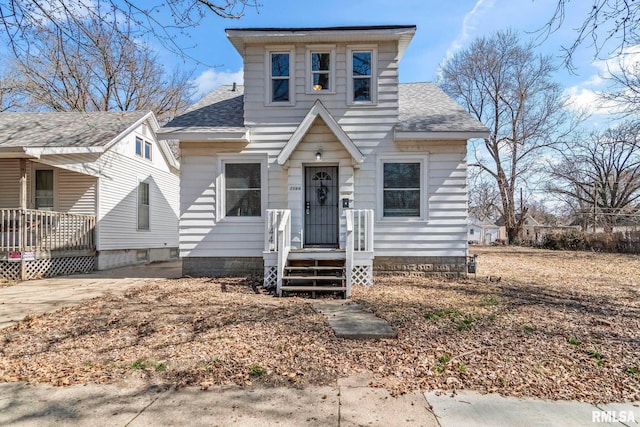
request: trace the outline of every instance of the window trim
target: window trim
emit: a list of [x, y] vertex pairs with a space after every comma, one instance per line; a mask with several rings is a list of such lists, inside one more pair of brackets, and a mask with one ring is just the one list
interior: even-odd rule
[[[336, 80], [335, 76], [336, 72], [336, 45], [310, 45], [306, 47], [305, 60], [306, 73], [305, 94], [312, 95], [336, 94]], [[328, 53], [330, 56], [330, 65], [328, 73], [330, 89], [328, 90], [313, 90], [313, 74], [311, 57], [313, 53]]]
[[[140, 232], [151, 232], [151, 187], [150, 183], [147, 178], [143, 179], [139, 179], [136, 188], [136, 230]], [[148, 191], [148, 204], [146, 205], [148, 208], [148, 228], [140, 228], [140, 192], [139, 194], [142, 183], [143, 184], [147, 185]]]
[[[387, 222], [407, 222], [426, 221], [428, 217], [428, 202], [427, 198], [428, 180], [427, 168], [428, 162], [428, 154], [420, 154], [416, 153], [413, 155], [402, 154], [396, 155], [383, 155], [378, 157], [377, 172], [377, 204], [376, 208], [377, 214], [377, 220]], [[420, 163], [420, 216], [408, 216], [404, 217], [398, 216], [384, 216], [384, 163]]]
[[[143, 137], [139, 136], [135, 136], [134, 148], [134, 152], [137, 157], [147, 160], [152, 161], [153, 157], [153, 143]], [[140, 142], [141, 153], [138, 153], [138, 142]], [[147, 146], [149, 150], [149, 155], [147, 158]]]
[[[378, 80], [377, 76], [378, 60], [378, 56], [377, 45], [351, 45], [347, 47], [347, 105], [362, 106], [377, 105], [378, 101]], [[353, 74], [353, 54], [357, 52], [371, 52], [371, 101], [355, 101], [353, 98], [353, 93], [354, 87], [353, 83], [354, 79]]]
[[[219, 155], [217, 165], [218, 168], [216, 180], [216, 221], [219, 222], [223, 221], [228, 222], [263, 222], [265, 217], [265, 212], [267, 208], [268, 199], [267, 195], [268, 187], [268, 168], [266, 155], [253, 155], [249, 156], [235, 155]], [[260, 164], [261, 181], [260, 185], [261, 197], [261, 212], [260, 216], [226, 216], [226, 194], [225, 165], [229, 163], [234, 164]]]
[[58, 211], [58, 172], [56, 168], [46, 167], [45, 165], [39, 166], [34, 165], [32, 169], [32, 196], [31, 201], [33, 209], [37, 209], [37, 202], [36, 191], [37, 181], [36, 177], [37, 171], [52, 171], [53, 187], [53, 206], [51, 207], [51, 211]]
[[[291, 45], [287, 45], [285, 46], [267, 46], [265, 53], [265, 57], [264, 61], [265, 67], [265, 106], [291, 106], [295, 105], [295, 47]], [[275, 53], [287, 53], [289, 56], [289, 102], [272, 101], [272, 75], [271, 56]]]

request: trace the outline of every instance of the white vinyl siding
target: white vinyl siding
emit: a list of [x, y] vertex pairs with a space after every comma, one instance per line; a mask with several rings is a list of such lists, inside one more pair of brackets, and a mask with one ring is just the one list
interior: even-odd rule
[[58, 210], [62, 212], [85, 215], [96, 215], [96, 202], [97, 178], [95, 177], [61, 169], [57, 170], [57, 188]]
[[[224, 187], [217, 181], [221, 175], [222, 159], [232, 155], [234, 161], [259, 157], [265, 159], [266, 194], [267, 202], [263, 209], [291, 209], [292, 245], [298, 248], [303, 242], [304, 184], [304, 166], [320, 164], [338, 166], [339, 184], [339, 199], [348, 198], [353, 209], [372, 209], [376, 210], [375, 251], [378, 256], [462, 256], [466, 254], [467, 221], [466, 162], [466, 141], [433, 142], [416, 141], [413, 147], [400, 147], [393, 140], [394, 128], [398, 119], [398, 51], [395, 42], [382, 42], [375, 45], [359, 46], [335, 45], [334, 94], [310, 91], [307, 53], [315, 47], [302, 44], [291, 46], [294, 75], [291, 88], [295, 102], [279, 108], [265, 108], [265, 94], [270, 94], [268, 52], [274, 51], [271, 46], [246, 45], [244, 61], [244, 124], [250, 128], [250, 143], [229, 155], [229, 143], [181, 143], [180, 243], [181, 257], [262, 257], [264, 248], [264, 218], [246, 222], [234, 222], [222, 216], [220, 203]], [[380, 219], [378, 202], [381, 185], [378, 173], [380, 159], [387, 157], [421, 162], [422, 185], [421, 216], [416, 218]], [[354, 167], [351, 157], [321, 118], [317, 118], [290, 157], [285, 168], [277, 164], [275, 159], [318, 98], [364, 155], [364, 162]], [[351, 50], [361, 51], [369, 49], [373, 52], [374, 103], [351, 103], [349, 99]], [[345, 242], [344, 215], [341, 207], [340, 245]], [[316, 162], [315, 153], [322, 148], [322, 162]]]
[[[138, 159], [110, 151], [101, 156], [100, 163], [104, 171], [99, 180], [98, 250], [139, 249], [173, 247], [178, 247], [178, 194], [179, 188], [178, 177], [173, 173], [159, 170], [143, 159]], [[138, 229], [137, 209], [138, 205], [138, 186], [139, 182], [147, 182], [149, 186], [150, 200], [150, 216], [149, 231]]]

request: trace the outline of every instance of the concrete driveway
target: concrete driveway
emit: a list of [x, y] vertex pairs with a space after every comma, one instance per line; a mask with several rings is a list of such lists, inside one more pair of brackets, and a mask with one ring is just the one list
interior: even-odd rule
[[19, 321], [30, 315], [37, 315], [45, 313], [108, 293], [123, 292], [133, 286], [139, 285], [150, 279], [165, 278], [176, 278], [181, 277], [181, 261], [173, 261], [123, 267], [109, 270], [97, 271], [86, 274], [80, 274], [20, 282], [16, 284], [0, 288], [0, 329]]

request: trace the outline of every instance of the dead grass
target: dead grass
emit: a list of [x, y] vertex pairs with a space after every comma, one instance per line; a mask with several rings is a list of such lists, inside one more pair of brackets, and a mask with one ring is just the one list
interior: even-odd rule
[[110, 295], [39, 317], [30, 318], [0, 331], [0, 380], [44, 382], [60, 385], [90, 382], [113, 382], [139, 380], [178, 386], [198, 385], [203, 388], [224, 383], [302, 386], [333, 383], [337, 378], [363, 372], [374, 378], [374, 384], [401, 393], [411, 390], [464, 388], [515, 396], [530, 396], [598, 402], [640, 399], [640, 287], [640, 260], [639, 256], [545, 251], [514, 248], [480, 248], [478, 279], [452, 281], [405, 277], [377, 278], [374, 288], [355, 288], [353, 299], [386, 320], [398, 330], [398, 340], [354, 341], [335, 338], [323, 317], [312, 310], [309, 300], [298, 298], [276, 298], [254, 291], [255, 281], [244, 279], [198, 279], [156, 280], [118, 295]]

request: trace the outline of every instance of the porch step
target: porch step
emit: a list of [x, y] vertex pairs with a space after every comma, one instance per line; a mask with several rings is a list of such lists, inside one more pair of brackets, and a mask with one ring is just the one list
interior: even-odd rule
[[282, 285], [281, 289], [282, 293], [311, 292], [312, 297], [316, 297], [316, 292], [339, 292], [346, 298], [346, 288], [345, 259], [337, 257], [335, 251], [313, 252], [317, 255], [322, 254], [322, 257], [311, 257], [309, 252], [305, 250], [304, 257], [300, 258], [292, 257], [291, 252], [282, 279]]
[[289, 281], [294, 280], [317, 281], [340, 281], [344, 279], [344, 276], [323, 276], [325, 275], [318, 276], [308, 275], [306, 276], [284, 276], [282, 280], [287, 280]]
[[285, 270], [291, 271], [295, 270], [300, 271], [331, 271], [342, 270], [345, 268], [341, 266], [290, 266], [285, 266]]
[[283, 292], [345, 292], [347, 287], [328, 286], [283, 286], [282, 289]]

